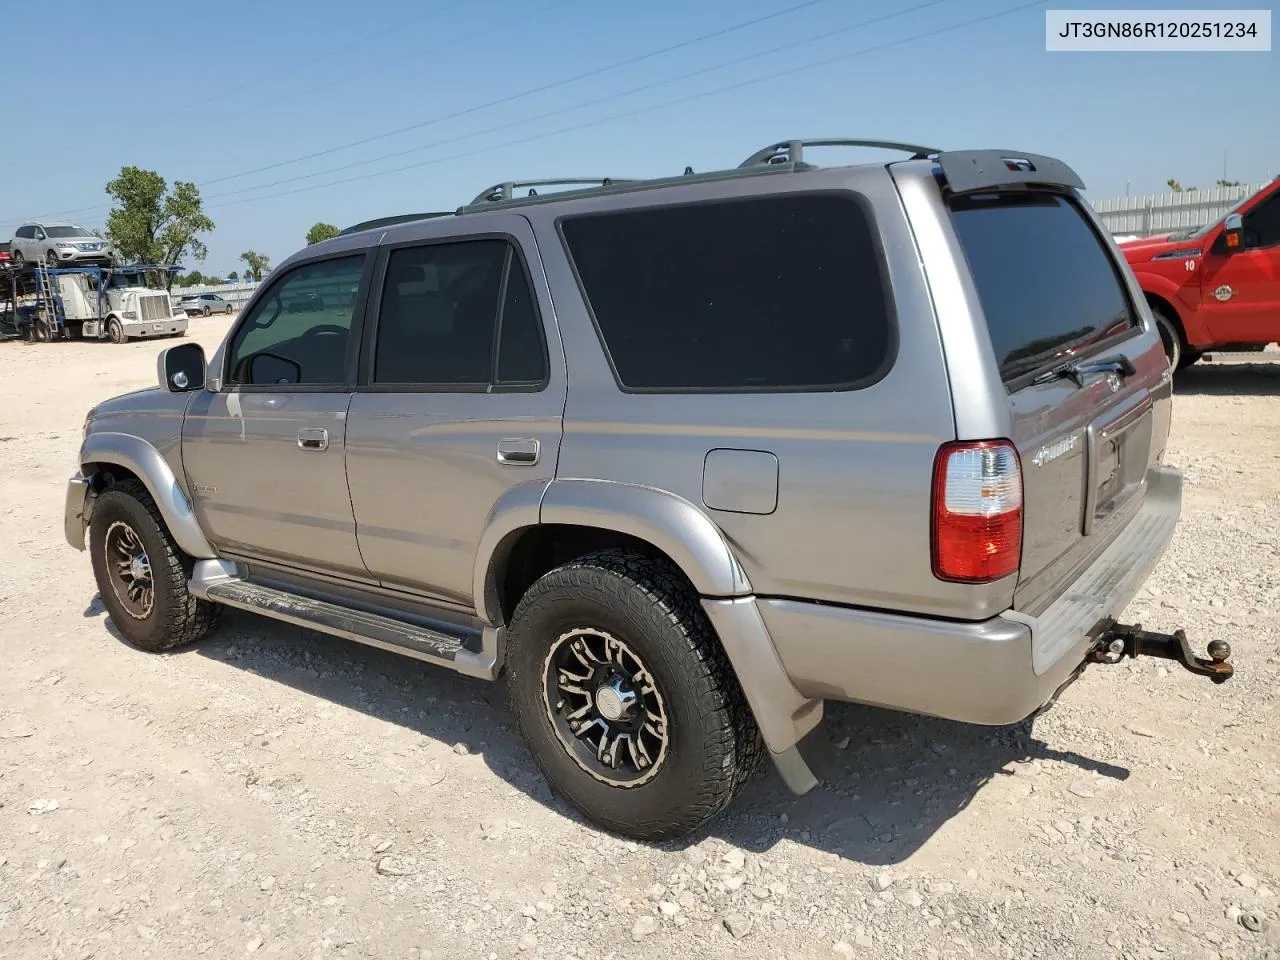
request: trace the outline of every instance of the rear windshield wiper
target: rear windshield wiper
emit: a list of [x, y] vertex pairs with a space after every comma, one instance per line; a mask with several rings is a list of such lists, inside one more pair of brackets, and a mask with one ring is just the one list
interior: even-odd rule
[[1061, 379], [1070, 379], [1079, 387], [1083, 387], [1086, 377], [1097, 374], [1114, 374], [1123, 379], [1136, 373], [1136, 369], [1127, 356], [1116, 354], [1116, 355], [1087, 362], [1075, 360], [1058, 365], [1034, 377], [1031, 382], [1035, 384], [1042, 384]]

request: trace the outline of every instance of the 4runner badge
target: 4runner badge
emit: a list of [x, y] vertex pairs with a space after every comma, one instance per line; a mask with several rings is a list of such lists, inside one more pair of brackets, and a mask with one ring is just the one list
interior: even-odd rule
[[1070, 437], [1051, 444], [1043, 445], [1036, 453], [1032, 459], [1033, 464], [1038, 467], [1058, 458], [1071, 451], [1076, 445], [1079, 436], [1074, 434]]
[[1224, 284], [1216, 288], [1213, 292], [1214, 297], [1220, 302], [1224, 302], [1228, 300], [1233, 296], [1235, 291], [1228, 285]]

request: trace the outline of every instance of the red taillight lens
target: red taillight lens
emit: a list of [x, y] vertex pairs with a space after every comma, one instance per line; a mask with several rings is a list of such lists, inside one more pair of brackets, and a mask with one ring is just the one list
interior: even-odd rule
[[1020, 463], [1016, 449], [1005, 440], [946, 444], [937, 453], [934, 473], [932, 534], [934, 575], [941, 579], [968, 582], [990, 582], [1018, 571], [1022, 541], [1022, 483]]

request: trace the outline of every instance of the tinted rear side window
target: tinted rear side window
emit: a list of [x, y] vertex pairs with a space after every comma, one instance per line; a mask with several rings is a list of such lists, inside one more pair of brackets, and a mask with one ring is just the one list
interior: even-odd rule
[[620, 385], [632, 391], [807, 391], [857, 388], [878, 380], [891, 364], [896, 340], [883, 261], [868, 208], [851, 193], [770, 197], [605, 213], [562, 220], [561, 230]]
[[1105, 339], [1131, 329], [1136, 318], [1117, 269], [1098, 236], [1070, 199], [1047, 193], [962, 196], [951, 201], [952, 217], [980, 297], [1001, 375], [1007, 383]]

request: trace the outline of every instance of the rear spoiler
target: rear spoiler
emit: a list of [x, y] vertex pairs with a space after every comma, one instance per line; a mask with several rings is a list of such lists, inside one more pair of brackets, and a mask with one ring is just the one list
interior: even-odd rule
[[1017, 151], [987, 150], [970, 151], [940, 151], [936, 158], [951, 192], [959, 194], [1015, 186], [1044, 185], [1083, 190], [1085, 185], [1075, 171], [1061, 161], [1050, 157]]

